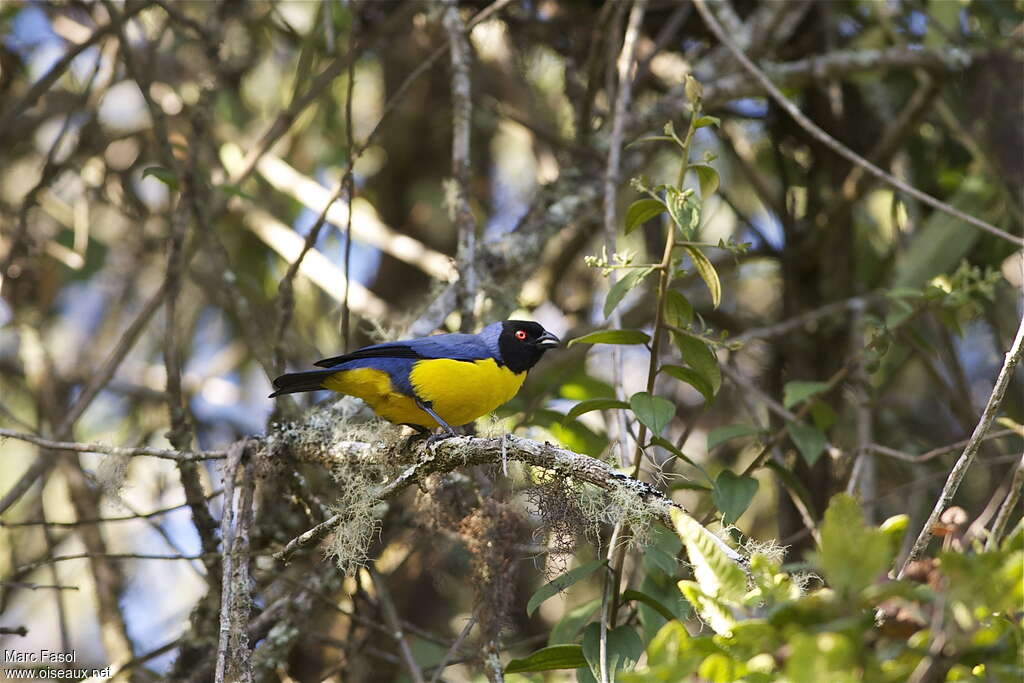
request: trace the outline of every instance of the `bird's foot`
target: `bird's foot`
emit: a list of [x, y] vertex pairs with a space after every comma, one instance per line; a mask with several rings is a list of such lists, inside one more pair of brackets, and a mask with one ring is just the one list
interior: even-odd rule
[[450, 438], [460, 436], [454, 429], [442, 429], [430, 435], [426, 441], [426, 445], [428, 448], [439, 442]]
[[416, 431], [405, 439], [401, 450], [406, 451], [411, 450], [412, 446], [420, 441], [431, 438], [431, 431], [417, 427], [413, 427]]

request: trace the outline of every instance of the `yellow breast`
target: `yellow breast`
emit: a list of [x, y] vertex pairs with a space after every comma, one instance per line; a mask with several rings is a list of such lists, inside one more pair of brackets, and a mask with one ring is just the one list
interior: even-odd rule
[[357, 397], [365, 401], [378, 416], [397, 424], [412, 424], [432, 428], [439, 426], [436, 421], [418, 407], [413, 398], [394, 390], [388, 374], [384, 371], [372, 368], [361, 368], [350, 370], [340, 371], [330, 376], [323, 384], [324, 388], [341, 393]]
[[519, 390], [526, 376], [526, 372], [516, 373], [490, 359], [469, 362], [446, 359], [417, 360], [410, 374], [410, 380], [417, 395], [424, 401], [428, 402], [436, 413], [452, 426], [464, 425], [491, 411], [510, 400]]

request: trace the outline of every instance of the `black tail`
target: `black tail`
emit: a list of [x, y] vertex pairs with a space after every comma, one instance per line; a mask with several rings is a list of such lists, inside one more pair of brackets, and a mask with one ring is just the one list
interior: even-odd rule
[[273, 383], [275, 390], [270, 397], [293, 393], [313, 391], [323, 389], [322, 382], [337, 370], [330, 370], [318, 370], [284, 374], [274, 379]]

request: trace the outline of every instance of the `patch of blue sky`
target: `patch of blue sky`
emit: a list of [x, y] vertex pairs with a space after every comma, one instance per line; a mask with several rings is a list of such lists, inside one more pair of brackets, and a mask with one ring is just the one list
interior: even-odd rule
[[754, 97], [737, 99], [730, 102], [730, 109], [738, 115], [746, 117], [759, 119], [765, 117], [768, 111], [768, 106], [767, 99], [762, 97], [755, 98]]
[[100, 49], [95, 46], [86, 49], [72, 60], [70, 67], [70, 71], [72, 75], [78, 82], [85, 83], [92, 75], [96, 69], [102, 56]]
[[763, 246], [761, 237], [754, 230], [745, 229], [739, 241], [748, 241], [752, 243], [754, 248], [767, 246], [775, 250], [781, 250], [785, 244], [785, 233], [781, 222], [774, 213], [766, 210], [757, 213], [750, 217], [751, 222], [764, 237], [768, 244]]
[[486, 223], [484, 233], [485, 237], [496, 237], [512, 231], [527, 212], [536, 187], [535, 181], [531, 178], [527, 183], [518, 178], [508, 178], [506, 173], [502, 171], [500, 164], [492, 164], [491, 173], [492, 212]]
[[907, 17], [907, 26], [910, 33], [915, 36], [919, 37], [923, 37], [927, 32], [929, 22], [929, 18], [927, 14], [918, 10], [911, 10]]
[[[142, 652], [155, 649], [180, 634], [182, 624], [187, 622], [193, 599], [203, 592], [205, 584], [196, 572], [183, 560], [139, 560], [132, 565], [122, 604], [129, 636]], [[202, 551], [188, 508], [183, 508], [170, 513], [163, 518], [162, 526], [174, 542], [184, 553], [195, 554]], [[155, 530], [146, 527], [144, 531], [139, 531], [136, 546], [139, 552], [150, 552], [156, 554], [172, 554], [176, 553]], [[147, 662], [147, 667], [166, 672], [174, 660], [176, 652], [172, 651], [163, 656]]]
[[837, 29], [840, 36], [845, 38], [849, 38], [859, 33], [862, 28], [861, 24], [852, 18], [843, 16], [837, 23]]
[[36, 3], [28, 3], [16, 14], [10, 24], [10, 29], [3, 38], [4, 45], [13, 51], [24, 57], [37, 47], [49, 42], [59, 45], [63, 42], [53, 30], [46, 12]]
[[[353, 280], [367, 287], [375, 279], [382, 257], [381, 250], [353, 239], [350, 262], [351, 276]], [[328, 223], [321, 229], [315, 247], [337, 267], [344, 269], [345, 243], [344, 227]], [[315, 224], [319, 214], [307, 208], [303, 208], [291, 226], [305, 237]], [[315, 175], [317, 182], [332, 192], [336, 189], [326, 181], [326, 172], [321, 168]]]
[[72, 282], [63, 287], [57, 296], [55, 304], [62, 322], [69, 325], [74, 338], [69, 340], [71, 348], [80, 348], [95, 331], [100, 322], [107, 303], [102, 278], [89, 278], [91, 279]]
[[[983, 409], [991, 393], [993, 386], [993, 379], [998, 373], [1003, 361], [1003, 352], [998, 347], [988, 322], [977, 320], [964, 325], [962, 336], [953, 335], [953, 344], [956, 355], [963, 367], [964, 375], [969, 378], [978, 378], [970, 386], [970, 400], [979, 412]], [[950, 376], [946, 381], [953, 383]]]

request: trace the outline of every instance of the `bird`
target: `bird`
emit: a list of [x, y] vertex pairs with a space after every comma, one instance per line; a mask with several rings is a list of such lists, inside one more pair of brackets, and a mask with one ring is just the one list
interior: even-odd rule
[[486, 325], [478, 334], [452, 333], [365, 346], [350, 353], [320, 360], [313, 364], [322, 369], [283, 374], [272, 381], [275, 390], [269, 397], [324, 389], [361, 398], [380, 417], [390, 422], [408, 426], [423, 434], [439, 428], [445, 436], [456, 435], [454, 427], [468, 424], [510, 400], [520, 389], [528, 372], [546, 352], [560, 344], [559, 338], [533, 321], [505, 320]]

